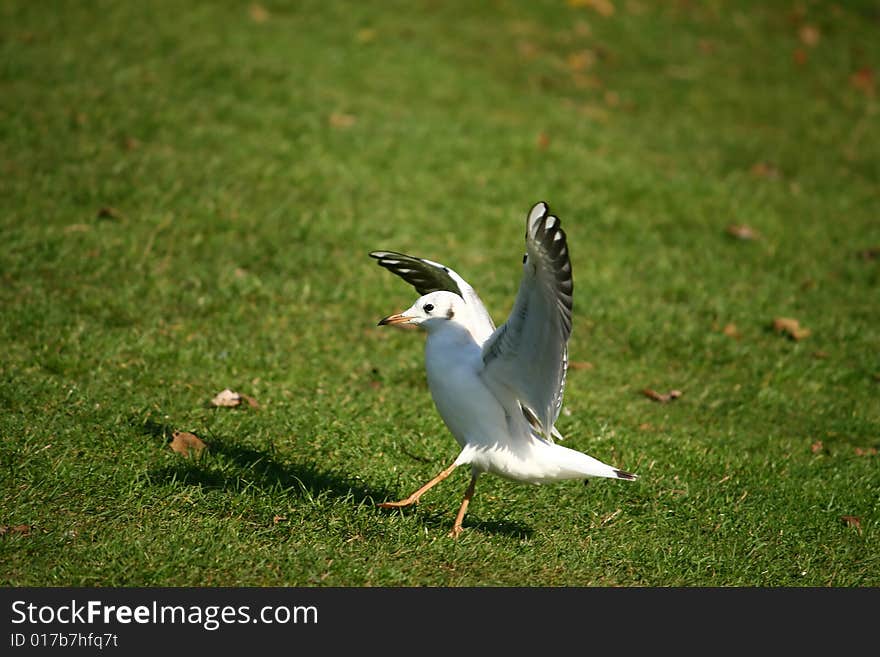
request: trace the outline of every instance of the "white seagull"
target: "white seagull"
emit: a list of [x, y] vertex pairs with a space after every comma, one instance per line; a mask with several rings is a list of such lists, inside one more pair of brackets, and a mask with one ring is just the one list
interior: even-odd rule
[[450, 475], [458, 465], [471, 466], [471, 479], [450, 534], [457, 538], [479, 475], [488, 472], [516, 481], [538, 484], [562, 480], [602, 477], [632, 480], [637, 477], [580, 452], [556, 444], [553, 438], [563, 438], [554, 427], [561, 409], [567, 365], [567, 346], [572, 324], [572, 271], [564, 232], [544, 201], [537, 203], [528, 214], [526, 224], [526, 250], [520, 287], [512, 310], [505, 324], [497, 328], [474, 289], [450, 268], [432, 261], [390, 251], [375, 251], [369, 254], [382, 266], [412, 284], [421, 296], [408, 310], [383, 318], [378, 325], [418, 326], [426, 331], [425, 362], [428, 386], [440, 415], [462, 449], [453, 463], [404, 500], [378, 504], [384, 508], [401, 508], [417, 503], [424, 493]]

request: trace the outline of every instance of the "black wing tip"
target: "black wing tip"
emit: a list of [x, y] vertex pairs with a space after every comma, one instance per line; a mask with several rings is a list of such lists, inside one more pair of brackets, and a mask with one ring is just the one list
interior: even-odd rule
[[638, 475], [620, 470], [616, 469], [615, 468], [614, 472], [617, 478], [627, 480], [638, 480]]

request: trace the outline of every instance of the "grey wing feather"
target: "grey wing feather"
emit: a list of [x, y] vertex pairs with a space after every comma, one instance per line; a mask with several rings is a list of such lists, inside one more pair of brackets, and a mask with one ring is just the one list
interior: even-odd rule
[[495, 329], [495, 324], [478, 295], [468, 283], [452, 269], [441, 264], [429, 260], [391, 251], [373, 251], [369, 255], [378, 260], [378, 264], [410, 283], [421, 296], [436, 291], [448, 291], [459, 295], [471, 309], [476, 326], [474, 327], [480, 339], [484, 340], [490, 336]]
[[493, 333], [483, 346], [483, 378], [491, 385], [506, 387], [515, 393], [520, 403], [536, 420], [540, 434], [549, 441], [557, 433], [552, 430], [561, 408], [568, 361], [567, 345], [572, 325], [572, 298], [573, 288], [572, 271], [565, 233], [545, 203], [537, 203], [527, 217], [526, 254], [523, 264], [523, 275], [514, 306], [507, 321]]

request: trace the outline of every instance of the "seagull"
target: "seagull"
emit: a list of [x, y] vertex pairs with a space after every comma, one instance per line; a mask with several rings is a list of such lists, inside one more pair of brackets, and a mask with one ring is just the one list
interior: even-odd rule
[[521, 284], [508, 320], [497, 328], [475, 290], [451, 268], [430, 260], [391, 251], [374, 251], [369, 254], [382, 266], [411, 284], [421, 296], [408, 310], [383, 318], [378, 326], [417, 327], [426, 331], [425, 362], [428, 386], [438, 412], [462, 450], [452, 464], [405, 499], [377, 504], [383, 508], [403, 508], [417, 503], [424, 493], [448, 477], [459, 466], [470, 465], [471, 478], [449, 536], [458, 537], [479, 476], [486, 472], [516, 481], [535, 484], [594, 477], [634, 480], [638, 476], [606, 464], [586, 454], [555, 443], [563, 438], [554, 426], [561, 411], [568, 360], [567, 344], [572, 328], [573, 279], [565, 231], [544, 201], [533, 205], [527, 216]]

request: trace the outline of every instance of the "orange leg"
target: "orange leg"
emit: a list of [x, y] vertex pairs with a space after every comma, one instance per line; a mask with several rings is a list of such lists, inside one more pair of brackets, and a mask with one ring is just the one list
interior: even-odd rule
[[462, 523], [471, 499], [474, 495], [478, 474], [472, 474], [472, 477], [457, 515], [452, 529], [449, 534], [452, 538], [457, 538], [463, 530]]
[[376, 506], [383, 508], [400, 508], [412, 505], [418, 502], [420, 497], [431, 488], [442, 481], [450, 475], [456, 467], [455, 462], [430, 481], [406, 498], [395, 502], [386, 502], [380, 503]]

